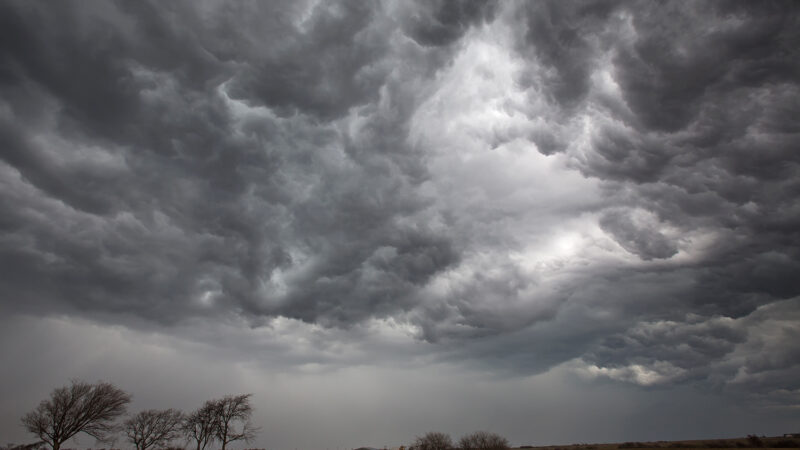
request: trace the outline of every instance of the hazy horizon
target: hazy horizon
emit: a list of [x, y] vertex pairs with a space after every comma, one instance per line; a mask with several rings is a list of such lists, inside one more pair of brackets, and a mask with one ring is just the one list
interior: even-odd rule
[[[459, 436], [479, 429], [500, 433], [514, 445], [532, 445], [707, 438], [800, 433], [800, 3], [789, 1], [362, 1], [225, 2], [215, 1], [0, 1], [0, 386], [0, 440], [19, 443], [35, 441], [18, 420], [69, 379], [110, 382], [134, 396], [129, 412], [153, 408], [191, 409], [225, 394], [252, 393], [257, 440], [233, 447], [323, 450], [408, 445], [416, 436], [432, 430]], [[96, 447], [82, 436], [79, 447]]]

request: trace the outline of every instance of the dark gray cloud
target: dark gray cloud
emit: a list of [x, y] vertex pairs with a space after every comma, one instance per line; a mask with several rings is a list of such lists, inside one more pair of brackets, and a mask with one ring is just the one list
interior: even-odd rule
[[611, 210], [604, 213], [599, 222], [602, 229], [613, 237], [615, 241], [629, 252], [637, 255], [644, 260], [669, 258], [678, 253], [677, 246], [660, 232], [645, 224], [637, 223], [630, 215], [623, 212]]
[[[550, 69], [539, 82], [546, 88], [546, 92], [554, 102], [562, 107], [572, 108], [586, 96], [590, 87], [590, 77], [593, 66], [597, 63], [596, 40], [603, 38], [604, 28], [613, 24], [612, 16], [619, 2], [611, 1], [598, 1], [583, 3], [545, 2], [538, 4], [525, 5], [522, 15], [525, 24], [523, 40], [520, 44], [520, 50], [525, 56], [537, 59], [540, 63]], [[535, 80], [525, 79], [529, 83]]]
[[417, 370], [435, 362], [511, 376], [570, 371], [602, 384], [604, 378], [654, 389], [708, 389], [746, 404], [797, 406], [797, 350], [794, 345], [800, 266], [800, 158], [800, 83], [800, 12], [794, 2], [435, 2], [135, 3], [7, 2], [0, 6], [0, 306], [8, 313], [104, 322], [204, 343], [232, 360], [269, 360], [284, 368], [407, 364]]
[[352, 2], [341, 2], [333, 5], [316, 4], [297, 27], [264, 27], [262, 20], [249, 20], [243, 25], [238, 18], [248, 16], [259, 18], [270, 15], [275, 5], [265, 4], [254, 6], [255, 11], [242, 10], [229, 20], [230, 33], [246, 45], [246, 49], [240, 48], [232, 49], [231, 59], [245, 66], [229, 82], [228, 94], [249, 104], [265, 104], [281, 115], [291, 115], [298, 111], [328, 119], [346, 114], [349, 108], [374, 101], [391, 68], [391, 61], [387, 61], [390, 33], [385, 33], [392, 24], [380, 16], [378, 3]]
[[421, 45], [431, 47], [448, 45], [458, 40], [468, 31], [471, 26], [478, 25], [493, 20], [497, 6], [497, 2], [492, 0], [467, 0], [461, 1], [442, 0], [431, 2], [416, 2], [417, 9], [413, 12], [408, 22], [404, 24], [409, 36]]
[[[4, 89], [12, 93], [4, 123], [4, 160], [11, 171], [7, 193], [8, 250], [4, 267], [21, 274], [3, 283], [7, 294], [42, 300], [49, 306], [126, 311], [169, 322], [187, 316], [234, 310], [253, 317], [276, 314], [341, 325], [401, 308], [408, 291], [457, 259], [457, 253], [444, 237], [430, 231], [422, 224], [397, 224], [393, 217], [405, 217], [426, 205], [412, 189], [426, 174], [401, 134], [409, 112], [407, 91], [389, 74], [386, 19], [365, 4], [310, 5], [309, 18], [283, 5], [215, 6], [206, 12], [178, 2], [164, 11], [149, 4], [91, 4], [83, 8], [7, 4], [5, 63], [11, 74]], [[319, 119], [331, 119], [378, 97], [382, 87], [391, 106], [374, 105], [359, 113], [365, 117], [355, 134]], [[282, 295], [263, 291], [271, 276], [288, 267], [298, 268]], [[31, 208], [44, 215], [32, 217], [12, 204], [41, 202]], [[274, 15], [275, 25], [267, 28], [259, 18]], [[251, 109], [239, 115], [236, 110], [269, 106], [270, 112]]]

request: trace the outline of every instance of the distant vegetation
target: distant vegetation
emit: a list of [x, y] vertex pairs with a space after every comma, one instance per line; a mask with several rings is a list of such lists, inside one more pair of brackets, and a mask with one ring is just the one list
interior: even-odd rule
[[455, 448], [462, 450], [505, 450], [509, 449], [509, 444], [507, 439], [497, 434], [484, 431], [478, 431], [461, 437], [456, 448], [453, 446], [453, 442], [450, 436], [445, 433], [431, 431], [421, 436], [416, 437], [415, 441], [409, 446], [408, 450], [449, 450]]

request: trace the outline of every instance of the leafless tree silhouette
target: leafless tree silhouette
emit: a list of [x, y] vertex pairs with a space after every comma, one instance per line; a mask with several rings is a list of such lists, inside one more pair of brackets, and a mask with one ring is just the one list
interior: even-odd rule
[[254, 438], [258, 430], [251, 424], [250, 419], [253, 409], [250, 403], [250, 398], [253, 394], [242, 394], [240, 395], [230, 395], [218, 400], [213, 401], [215, 405], [216, 427], [216, 437], [221, 443], [221, 450], [225, 450], [228, 443], [240, 440], [249, 441]]
[[216, 401], [207, 401], [202, 407], [189, 414], [183, 424], [183, 430], [188, 439], [196, 443], [196, 450], [204, 450], [208, 444], [216, 439], [216, 428], [217, 424], [216, 413]]
[[175, 409], [159, 410], [154, 410], [150, 410], [142, 411], [124, 422], [124, 429], [129, 441], [135, 445], [137, 450], [146, 450], [152, 447], [163, 447], [171, 441], [181, 435], [181, 428], [183, 424], [183, 413]]
[[59, 450], [61, 444], [82, 431], [100, 441], [106, 441], [118, 429], [113, 422], [126, 412], [126, 407], [132, 397], [110, 383], [102, 382], [91, 384], [74, 379], [69, 386], [57, 388], [52, 392], [49, 400], [43, 400], [34, 411], [28, 413], [22, 417], [22, 423], [28, 431], [36, 435], [55, 450]]

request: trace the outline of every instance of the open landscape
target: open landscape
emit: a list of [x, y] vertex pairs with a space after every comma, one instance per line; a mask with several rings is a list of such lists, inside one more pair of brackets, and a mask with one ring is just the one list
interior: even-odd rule
[[800, 427], [800, 0], [0, 0], [0, 445], [19, 450], [246, 450], [495, 450], [528, 445], [544, 450], [798, 447]]
[[[221, 450], [254, 441], [261, 429], [251, 421], [253, 410], [251, 402], [252, 394], [228, 395], [218, 399], [207, 400], [200, 408], [188, 413], [175, 409], [148, 409], [125, 417], [131, 395], [107, 382], [89, 383], [73, 379], [69, 385], [54, 389], [48, 399], [42, 400], [36, 409], [22, 416], [21, 423], [27, 431], [39, 440], [29, 444], [8, 444], [0, 450], [75, 450], [66, 445], [82, 435], [90, 437], [98, 443], [108, 443], [111, 450], [119, 450], [115, 445], [122, 442], [139, 450], [210, 450], [218, 446]], [[447, 433], [431, 431], [414, 437], [413, 441], [390, 450], [509, 450], [513, 448], [545, 450], [686, 449], [783, 448], [800, 448], [800, 434], [790, 433], [774, 437], [749, 435], [744, 438], [701, 440], [635, 442], [538, 446], [524, 445], [514, 448], [507, 438], [497, 433], [485, 431], [476, 431], [465, 434], [456, 441]], [[351, 450], [382, 450], [374, 447], [358, 447]], [[248, 448], [244, 450], [262, 450], [266, 449]]]

